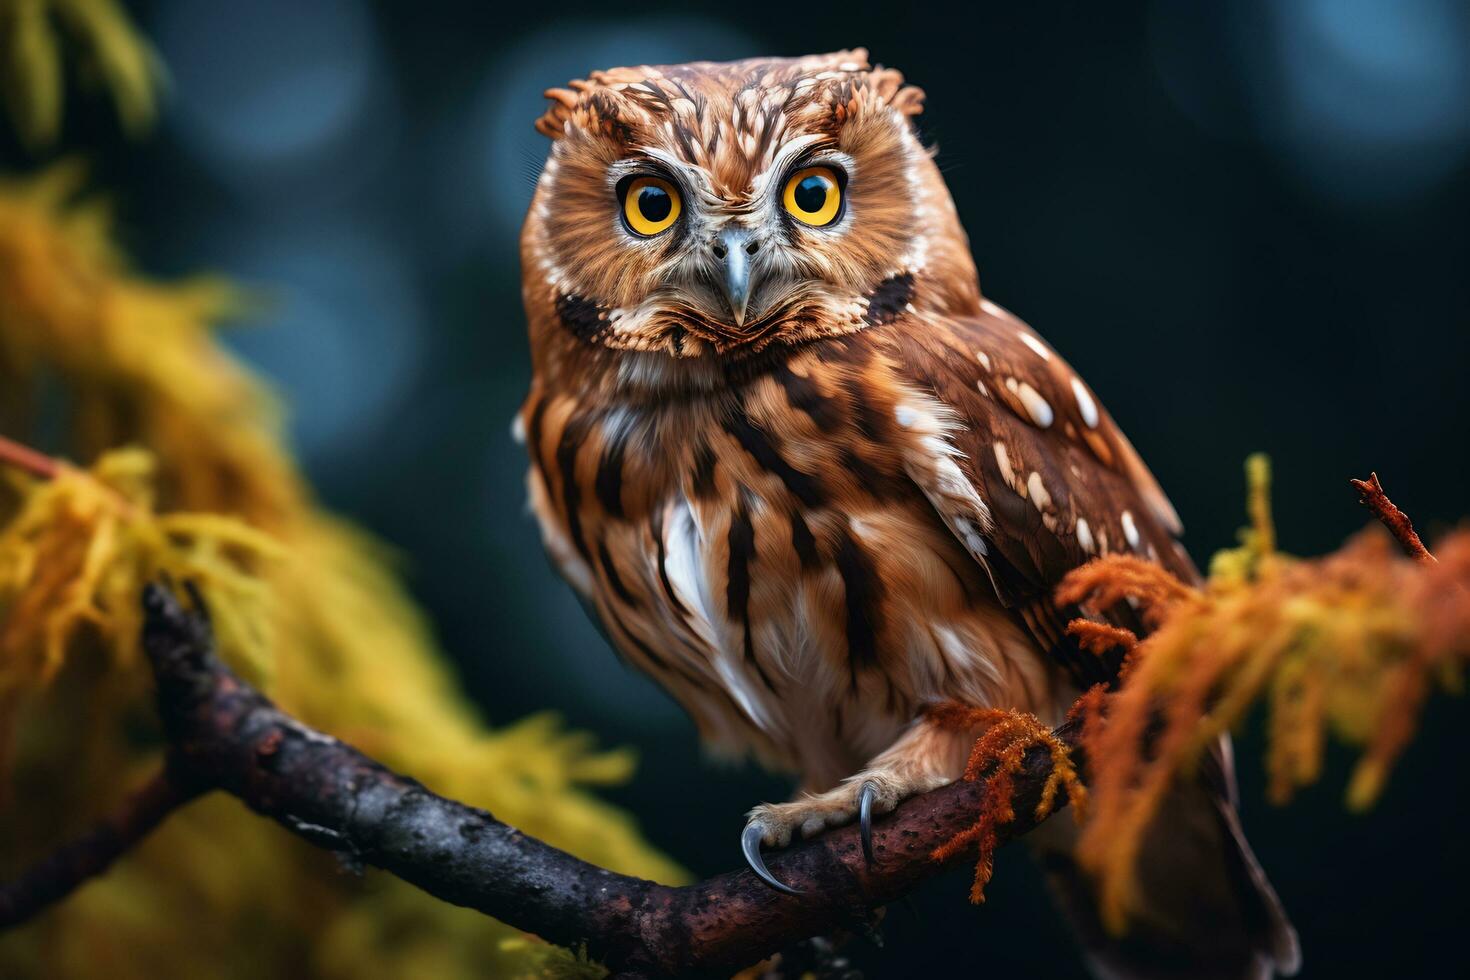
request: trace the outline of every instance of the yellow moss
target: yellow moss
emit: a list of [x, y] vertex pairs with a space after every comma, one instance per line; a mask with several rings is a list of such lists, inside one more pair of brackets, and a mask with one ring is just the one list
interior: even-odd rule
[[[137, 449], [115, 451], [100, 458], [90, 472], [64, 467], [53, 480], [29, 480], [19, 495], [13, 519], [0, 532], [0, 696], [51, 683], [81, 630], [90, 631], [121, 670], [139, 666], [139, 594], [144, 583], [164, 577], [197, 583], [210, 595], [222, 652], [257, 681], [267, 678], [272, 646], [260, 627], [270, 619], [265, 584], [257, 574], [270, 559], [282, 557], [282, 549], [271, 537], [237, 520], [209, 514], [156, 515], [151, 511], [150, 455]], [[14, 720], [0, 713], [0, 726], [7, 730]]]
[[162, 74], [157, 58], [114, 0], [5, 0], [0, 5], [0, 76], [5, 108], [23, 142], [34, 150], [53, 145], [61, 128], [64, 97], [64, 56], [68, 51], [76, 56], [76, 73], [98, 83], [109, 92], [125, 131], [137, 135], [151, 126], [156, 112], [155, 93]]
[[[0, 710], [17, 721], [13, 785], [28, 805], [5, 812], [0, 864], [12, 868], [85, 825], [156, 765], [158, 739], [147, 672], [136, 653], [136, 586], [160, 571], [201, 582], [228, 658], [260, 680], [283, 707], [445, 793], [486, 808], [515, 826], [604, 866], [668, 882], [684, 873], [644, 843], [629, 816], [589, 794], [587, 785], [625, 780], [633, 764], [628, 752], [598, 752], [588, 736], [567, 732], [548, 714], [489, 730], [462, 696], [379, 544], [320, 509], [281, 445], [277, 409], [268, 392], [214, 342], [213, 325], [242, 309], [241, 296], [219, 279], [163, 284], [132, 273], [111, 242], [106, 208], [77, 198], [81, 172], [65, 165], [29, 180], [0, 182], [0, 433], [27, 440], [64, 422], [66, 456], [94, 463], [46, 482], [25, 481], [0, 491]], [[24, 930], [0, 939], [0, 974], [25, 973], [27, 965], [45, 961], [47, 975], [145, 977], [293, 975], [331, 977], [550, 975], [591, 968], [538, 943], [503, 944], [519, 934], [375, 873], [363, 880], [338, 873], [333, 861], [227, 800], [209, 800], [169, 820], [141, 851]]]
[[1210, 562], [1210, 580], [1217, 588], [1248, 582], [1257, 575], [1263, 564], [1277, 560], [1275, 528], [1271, 513], [1270, 494], [1271, 470], [1269, 457], [1262, 453], [1256, 453], [1247, 458], [1245, 465], [1247, 492], [1247, 510], [1251, 525], [1238, 531], [1240, 546], [1234, 549], [1223, 549], [1215, 553]]
[[[1297, 788], [1319, 779], [1327, 733], [1364, 750], [1347, 792], [1350, 807], [1370, 805], [1415, 728], [1422, 703], [1435, 682], [1462, 677], [1470, 647], [1470, 532], [1457, 532], [1441, 542], [1438, 564], [1411, 563], [1382, 531], [1374, 527], [1324, 559], [1296, 561], [1277, 555], [1267, 493], [1268, 470], [1263, 458], [1254, 456], [1249, 466], [1251, 527], [1240, 548], [1218, 559], [1203, 591], [1183, 587], [1158, 566], [1121, 555], [1101, 559], [1069, 575], [1057, 594], [1064, 603], [1092, 599], [1099, 608], [1132, 595], [1155, 630], [1132, 651], [1128, 673], [1119, 691], [1091, 707], [1097, 731], [1088, 733], [1093, 815], [1080, 838], [1079, 858], [1098, 878], [1105, 923], [1123, 930], [1134, 898], [1133, 866], [1145, 831], [1173, 780], [1192, 769], [1220, 735], [1239, 723], [1258, 700], [1267, 705], [1269, 795], [1284, 803]], [[1146, 752], [1144, 734], [1161, 712], [1164, 720]]]

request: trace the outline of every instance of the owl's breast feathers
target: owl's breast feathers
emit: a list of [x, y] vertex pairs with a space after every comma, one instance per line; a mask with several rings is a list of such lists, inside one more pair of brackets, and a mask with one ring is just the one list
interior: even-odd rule
[[1190, 578], [1196, 573], [1176, 541], [1177, 518], [1140, 459], [1080, 379], [1018, 320], [988, 303], [976, 317], [950, 318], [911, 311], [859, 333], [790, 349], [725, 385], [664, 400], [625, 400], [596, 385], [554, 387], [539, 374], [521, 416], [532, 461], [530, 492], [549, 550], [565, 575], [593, 605], [617, 648], [679, 696], [714, 742], [754, 745], [769, 762], [800, 766], [788, 746], [811, 726], [836, 727], [857, 754], [876, 750], [926, 700], [948, 697], [1054, 713], [1058, 663], [1080, 684], [1105, 678], [1113, 667], [1078, 651], [1061, 630], [1074, 611], [1056, 609], [1050, 593], [1063, 574], [1094, 555], [1132, 550]]

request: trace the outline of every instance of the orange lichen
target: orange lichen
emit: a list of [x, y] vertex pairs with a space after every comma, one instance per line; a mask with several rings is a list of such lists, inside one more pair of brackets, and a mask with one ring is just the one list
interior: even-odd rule
[[1130, 600], [1136, 606], [1147, 625], [1156, 627], [1175, 603], [1197, 598], [1200, 593], [1167, 572], [1158, 564], [1133, 555], [1114, 554], [1088, 562], [1067, 575], [1056, 590], [1056, 600], [1061, 607], [1086, 604], [1100, 608], [1105, 608]]
[[[1365, 749], [1348, 789], [1348, 805], [1361, 809], [1378, 797], [1389, 769], [1415, 730], [1422, 705], [1434, 682], [1457, 680], [1470, 658], [1470, 532], [1456, 532], [1440, 543], [1438, 564], [1412, 563], [1376, 528], [1352, 538], [1338, 553], [1305, 562], [1275, 554], [1267, 507], [1256, 494], [1251, 513], [1259, 527], [1218, 568], [1228, 568], [1200, 591], [1179, 583], [1155, 565], [1116, 555], [1090, 563], [1066, 578], [1058, 592], [1059, 601], [1102, 609], [1130, 597], [1153, 630], [1131, 653], [1131, 669], [1116, 694], [1091, 693], [1077, 713], [1086, 719], [1092, 813], [1079, 842], [1078, 860], [1098, 877], [1104, 922], [1122, 930], [1133, 899], [1133, 867], [1144, 833], [1172, 782], [1197, 762], [1260, 699], [1267, 703], [1269, 795], [1277, 803], [1319, 777], [1327, 733]], [[1088, 625], [1079, 631], [1084, 640], [1109, 634]]]
[[1037, 821], [1045, 819], [1057, 809], [1065, 793], [1079, 819], [1087, 797], [1066, 744], [1033, 714], [999, 709], [980, 709], [949, 701], [928, 711], [929, 720], [952, 730], [968, 732], [985, 729], [973, 746], [963, 777], [967, 781], [985, 780], [982, 806], [975, 823], [933, 851], [931, 856], [934, 861], [947, 861], [973, 844], [978, 846], [978, 860], [969, 899], [976, 904], [984, 902], [984, 889], [993, 874], [993, 859], [1000, 829], [1015, 819], [1016, 776], [1022, 771], [1028, 750], [1040, 746], [1050, 754], [1051, 767], [1035, 811]]
[[1096, 621], [1078, 618], [1071, 621], [1067, 626], [1068, 634], [1075, 637], [1084, 650], [1100, 657], [1114, 649], [1120, 649], [1127, 653], [1132, 653], [1138, 642], [1138, 638], [1131, 630]]

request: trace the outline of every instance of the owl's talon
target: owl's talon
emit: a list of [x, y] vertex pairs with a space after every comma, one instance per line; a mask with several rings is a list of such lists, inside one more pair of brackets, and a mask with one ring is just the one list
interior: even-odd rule
[[870, 868], [874, 862], [871, 834], [872, 808], [879, 791], [876, 783], [871, 780], [865, 780], [862, 785], [859, 800], [859, 824], [861, 845], [867, 863]]
[[746, 825], [741, 837], [741, 849], [748, 864], [754, 873], [766, 883], [778, 891], [792, 895], [798, 895], [802, 892], [781, 882], [768, 870], [760, 850], [765, 828], [762, 823], [753, 820]]

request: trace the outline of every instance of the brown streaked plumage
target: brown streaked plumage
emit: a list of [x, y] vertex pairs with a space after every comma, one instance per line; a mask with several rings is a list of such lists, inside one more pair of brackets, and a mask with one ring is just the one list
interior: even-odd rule
[[[1062, 628], [1076, 610], [1056, 609], [1051, 591], [1062, 575], [1093, 555], [1132, 550], [1192, 579], [1174, 511], [1132, 447], [1081, 379], [1024, 324], [984, 298], [945, 183], [913, 128], [923, 94], [858, 51], [798, 59], [614, 69], [548, 93], [553, 106], [536, 125], [554, 141], [522, 235], [524, 298], [531, 325], [534, 383], [518, 421], [530, 452], [529, 493], [552, 558], [631, 662], [656, 677], [688, 709], [711, 746], [798, 774], [805, 792], [792, 802], [756, 807], [750, 824], [769, 846], [854, 818], [865, 786], [878, 812], [961, 773], [970, 739], [926, 724], [923, 708], [941, 700], [1026, 709], [1056, 722], [1079, 690], [1117, 668], [1080, 652]], [[1143, 927], [1155, 945], [1121, 944], [1094, 933], [1078, 879], [1057, 876], [1102, 975], [1247, 977], [1295, 966], [1295, 940], [1234, 822], [1226, 747], [1205, 784], [1180, 790], [1181, 809], [1158, 831], [1155, 864], [1190, 875], [1199, 899], [1163, 909]], [[1128, 608], [1092, 611], [1134, 625]]]

